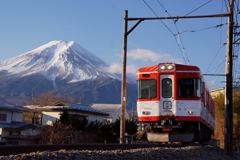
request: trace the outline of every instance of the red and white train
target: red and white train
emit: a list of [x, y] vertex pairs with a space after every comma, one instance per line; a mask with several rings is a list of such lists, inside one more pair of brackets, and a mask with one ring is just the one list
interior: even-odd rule
[[138, 120], [141, 125], [141, 130], [147, 133], [147, 137], [150, 142], [205, 142], [210, 141], [214, 131], [214, 105], [199, 68], [195, 66], [171, 63], [161, 63], [156, 65], [139, 68], [136, 75], [137, 81], [137, 106]]

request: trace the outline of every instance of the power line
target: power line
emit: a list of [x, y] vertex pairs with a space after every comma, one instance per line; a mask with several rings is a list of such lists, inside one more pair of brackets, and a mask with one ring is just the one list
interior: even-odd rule
[[201, 8], [213, 0], [209, 0], [209, 1], [200, 6], [192, 11], [185, 15], [186, 16]]
[[[220, 78], [223, 78], [221, 77], [217, 77], [216, 79], [216, 75], [220, 74], [224, 75], [226, 75], [222, 73], [224, 73], [225, 61], [224, 59], [221, 63], [216, 66], [211, 70], [210, 71], [214, 70], [214, 69], [216, 70], [212, 72], [213, 74], [205, 81], [209, 84], [211, 84], [211, 81], [214, 81], [214, 78], [216, 83]], [[206, 75], [208, 74], [203, 74]]]
[[235, 19], [233, 20], [234, 24], [233, 39], [233, 80], [239, 79], [238, 76], [239, 76], [238, 67], [238, 57], [239, 49], [239, 45], [238, 41], [240, 40], [239, 35], [240, 35], [238, 23], [238, 19], [239, 5], [239, 0], [238, 1], [234, 1], [234, 3], [236, 7], [234, 9], [234, 13], [235, 17], [234, 17]]
[[[181, 38], [179, 30], [176, 24], [178, 20], [179, 19], [173, 20], [174, 23], [177, 31], [177, 34], [174, 34], [174, 36], [178, 35], [182, 46], [183, 46], [183, 51], [185, 51], [185, 49], [182, 38]], [[192, 11], [185, 15], [186, 16], [192, 13], [201, 8], [213, 0], [209, 0], [209, 1], [198, 7]], [[167, 10], [159, 1], [160, 0], [157, 0], [158, 3], [164, 10], [168, 15], [169, 16], [171, 16]], [[190, 64], [190, 61], [186, 52], [184, 52], [187, 58], [188, 64]], [[222, 24], [220, 25], [214, 26], [214, 27], [218, 27], [222, 26]], [[196, 32], [201, 30], [194, 30], [196, 31], [190, 31], [192, 32]], [[179, 44], [178, 42], [177, 40], [177, 44]], [[149, 4], [148, 6], [150, 7]], [[206, 28], [209, 29], [210, 29], [210, 28]], [[212, 28], [213, 28], [212, 26], [211, 29]], [[182, 54], [183, 56], [183, 53]]]
[[[213, 73], [220, 73], [222, 71], [224, 74], [224, 64], [222, 64], [226, 61], [225, 60], [223, 61], [215, 67], [214, 67], [210, 70], [209, 70], [211, 66], [212, 66], [214, 61], [215, 61], [219, 54], [221, 49], [226, 45], [226, 43], [222, 43], [222, 26], [228, 24], [228, 23], [223, 24], [222, 21], [223, 18], [221, 16], [221, 20], [220, 25], [216, 25], [216, 28], [219, 28], [220, 26], [220, 37], [219, 35], [220, 43], [220, 47], [216, 53], [214, 57], [208, 67], [205, 73], [207, 73], [211, 71], [216, 68], [215, 72]], [[213, 74], [212, 76], [208, 78], [207, 82], [208, 82], [210, 85], [211, 81], [213, 81], [215, 77]], [[223, 13], [223, 0], [222, 0], [221, 9], [221, 13]], [[216, 83], [218, 79], [222, 77], [219, 77], [215, 79]], [[227, 6], [226, 2], [225, 0], [225, 5]], [[209, 29], [211, 28], [210, 26]]]
[[[181, 52], [183, 56], [183, 53], [185, 54], [189, 65], [190, 63], [190, 61], [186, 52], [185, 51], [185, 47], [183, 43], [183, 41], [180, 35], [179, 36], [179, 37], [181, 44], [183, 48], [183, 52], [182, 52]], [[171, 16], [167, 10], [165, 8], [159, 1], [160, 0], [157, 0], [158, 4], [163, 8], [168, 15], [169, 16]], [[176, 23], [177, 23], [177, 20], [173, 20], [175, 27], [178, 33], [179, 33], [179, 30]], [[180, 44], [178, 43], [177, 43], [178, 45]], [[176, 38], [175, 39], [176, 41]], [[180, 49], [180, 46], [179, 47]]]
[[218, 50], [210, 64], [205, 73], [207, 73], [209, 69], [213, 63], [214, 59], [215, 60], [219, 53], [221, 49], [225, 44], [223, 44]]
[[181, 34], [185, 32], [197, 32], [207, 30], [221, 27], [225, 25], [227, 25], [227, 23], [223, 24], [220, 24], [213, 26], [200, 29], [192, 30], [187, 30], [180, 32], [179, 31], [176, 35], [175, 33], [175, 36]]
[[[163, 20], [160, 20], [162, 23], [169, 31], [174, 37], [176, 42], [178, 42], [175, 36], [174, 35], [174, 34], [168, 26], [161, 21]], [[157, 18], [158, 16], [154, 11], [148, 4], [145, 0], [142, 1], [148, 6], [148, 7], [155, 15]], [[180, 45], [179, 47], [179, 43], [177, 43], [179, 49], [182, 55], [182, 57], [185, 63], [186, 63], [186, 61], [184, 57], [184, 55], [182, 51]]]

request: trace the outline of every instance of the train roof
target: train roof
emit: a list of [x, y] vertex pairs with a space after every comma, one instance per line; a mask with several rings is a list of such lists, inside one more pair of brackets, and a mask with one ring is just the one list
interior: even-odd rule
[[159, 63], [159, 64], [155, 64], [157, 65], [143, 67], [138, 69], [138, 72], [158, 72], [159, 65], [161, 64], [165, 64], [167, 65], [171, 64], [174, 65], [175, 70], [180, 71], [200, 71], [199, 67], [191, 65], [182, 64], [170, 63]]

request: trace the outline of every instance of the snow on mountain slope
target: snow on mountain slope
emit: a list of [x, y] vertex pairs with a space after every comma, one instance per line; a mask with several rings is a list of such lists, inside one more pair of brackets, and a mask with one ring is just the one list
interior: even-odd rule
[[109, 77], [120, 80], [122, 78], [114, 74], [107, 73], [104, 68], [108, 67], [108, 64], [99, 58], [88, 51], [78, 44], [73, 41], [52, 41], [48, 43], [28, 52], [1, 62], [0, 63], [0, 72], [8, 71], [6, 75], [17, 75], [21, 77], [37, 73], [40, 73], [48, 79], [52, 81], [55, 86], [55, 78], [68, 79], [68, 82], [76, 82], [89, 79], [94, 79], [98, 77]]

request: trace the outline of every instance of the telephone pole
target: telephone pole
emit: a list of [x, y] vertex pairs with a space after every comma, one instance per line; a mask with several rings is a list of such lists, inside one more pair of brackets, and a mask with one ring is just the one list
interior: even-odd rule
[[228, 12], [230, 15], [228, 18], [228, 23], [227, 38], [226, 57], [226, 79], [225, 96], [224, 121], [224, 148], [226, 152], [226, 153], [229, 157], [233, 158], [233, 117], [232, 98], [232, 63], [233, 65], [232, 58], [232, 54], [233, 34], [233, 22], [234, 0], [229, 0]]
[[128, 13], [126, 10], [124, 13], [124, 29], [123, 46], [122, 64], [122, 81], [121, 102], [122, 102], [121, 105], [122, 105], [121, 108], [120, 127], [120, 144], [124, 143], [126, 142], [125, 137], [125, 121], [126, 103], [126, 63], [127, 45], [127, 36], [128, 22], [127, 24]]

